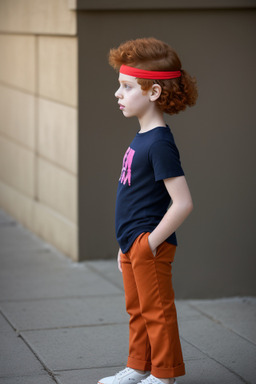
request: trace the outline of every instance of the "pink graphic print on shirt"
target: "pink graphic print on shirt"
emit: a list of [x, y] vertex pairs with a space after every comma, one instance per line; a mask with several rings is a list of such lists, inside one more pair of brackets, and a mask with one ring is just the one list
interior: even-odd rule
[[119, 179], [122, 184], [125, 185], [128, 180], [128, 182], [129, 187], [131, 184], [131, 167], [135, 151], [129, 147], [126, 152], [124, 156], [123, 161], [122, 169], [120, 179]]

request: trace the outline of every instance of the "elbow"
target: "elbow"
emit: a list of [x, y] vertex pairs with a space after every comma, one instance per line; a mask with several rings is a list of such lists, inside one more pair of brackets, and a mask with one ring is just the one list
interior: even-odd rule
[[190, 200], [187, 205], [187, 209], [188, 215], [192, 212], [194, 208], [193, 202], [194, 201]]
[[183, 217], [184, 219], [188, 216], [189, 216], [193, 209], [194, 208], [192, 199], [184, 199], [183, 201], [177, 202], [173, 202], [173, 208], [176, 207], [176, 208], [180, 213]]
[[183, 203], [183, 207], [182, 207], [184, 214], [186, 217], [190, 215], [193, 210], [194, 206], [193, 205], [193, 201], [190, 199], [189, 199]]

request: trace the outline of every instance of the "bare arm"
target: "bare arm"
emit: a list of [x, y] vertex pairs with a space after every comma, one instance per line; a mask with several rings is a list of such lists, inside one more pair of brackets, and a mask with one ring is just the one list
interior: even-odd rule
[[117, 262], [119, 271], [122, 272], [122, 268], [120, 256], [121, 255], [121, 251], [120, 247], [118, 253], [117, 258]]
[[186, 180], [184, 176], [180, 176], [178, 177], [170, 178], [164, 180], [165, 186], [171, 198], [173, 203], [157, 226], [152, 232], [149, 236], [148, 239], [151, 250], [155, 253], [158, 246], [168, 238], [183, 222], [191, 212], [193, 208], [193, 204], [191, 196]]

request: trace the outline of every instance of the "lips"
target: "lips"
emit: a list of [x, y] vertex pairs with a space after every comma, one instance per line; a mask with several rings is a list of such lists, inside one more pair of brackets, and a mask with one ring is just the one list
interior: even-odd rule
[[119, 103], [118, 106], [119, 104], [119, 109], [122, 110], [125, 108], [124, 105], [123, 105]]

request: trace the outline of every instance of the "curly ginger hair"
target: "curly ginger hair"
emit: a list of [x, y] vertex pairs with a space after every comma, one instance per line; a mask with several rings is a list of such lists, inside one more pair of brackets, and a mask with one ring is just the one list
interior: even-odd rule
[[141, 38], [134, 40], [130, 40], [123, 43], [117, 48], [111, 49], [109, 55], [109, 63], [114, 69], [119, 70], [122, 64], [141, 69], [156, 71], [181, 71], [181, 77], [172, 79], [162, 80], [137, 79], [143, 91], [149, 90], [153, 84], [159, 84], [161, 87], [161, 94], [156, 102], [159, 108], [164, 112], [171, 115], [176, 114], [183, 110], [188, 106], [193, 106], [196, 102], [198, 94], [196, 82], [195, 78], [190, 76], [182, 67], [180, 59], [174, 49], [167, 44], [154, 38]]

